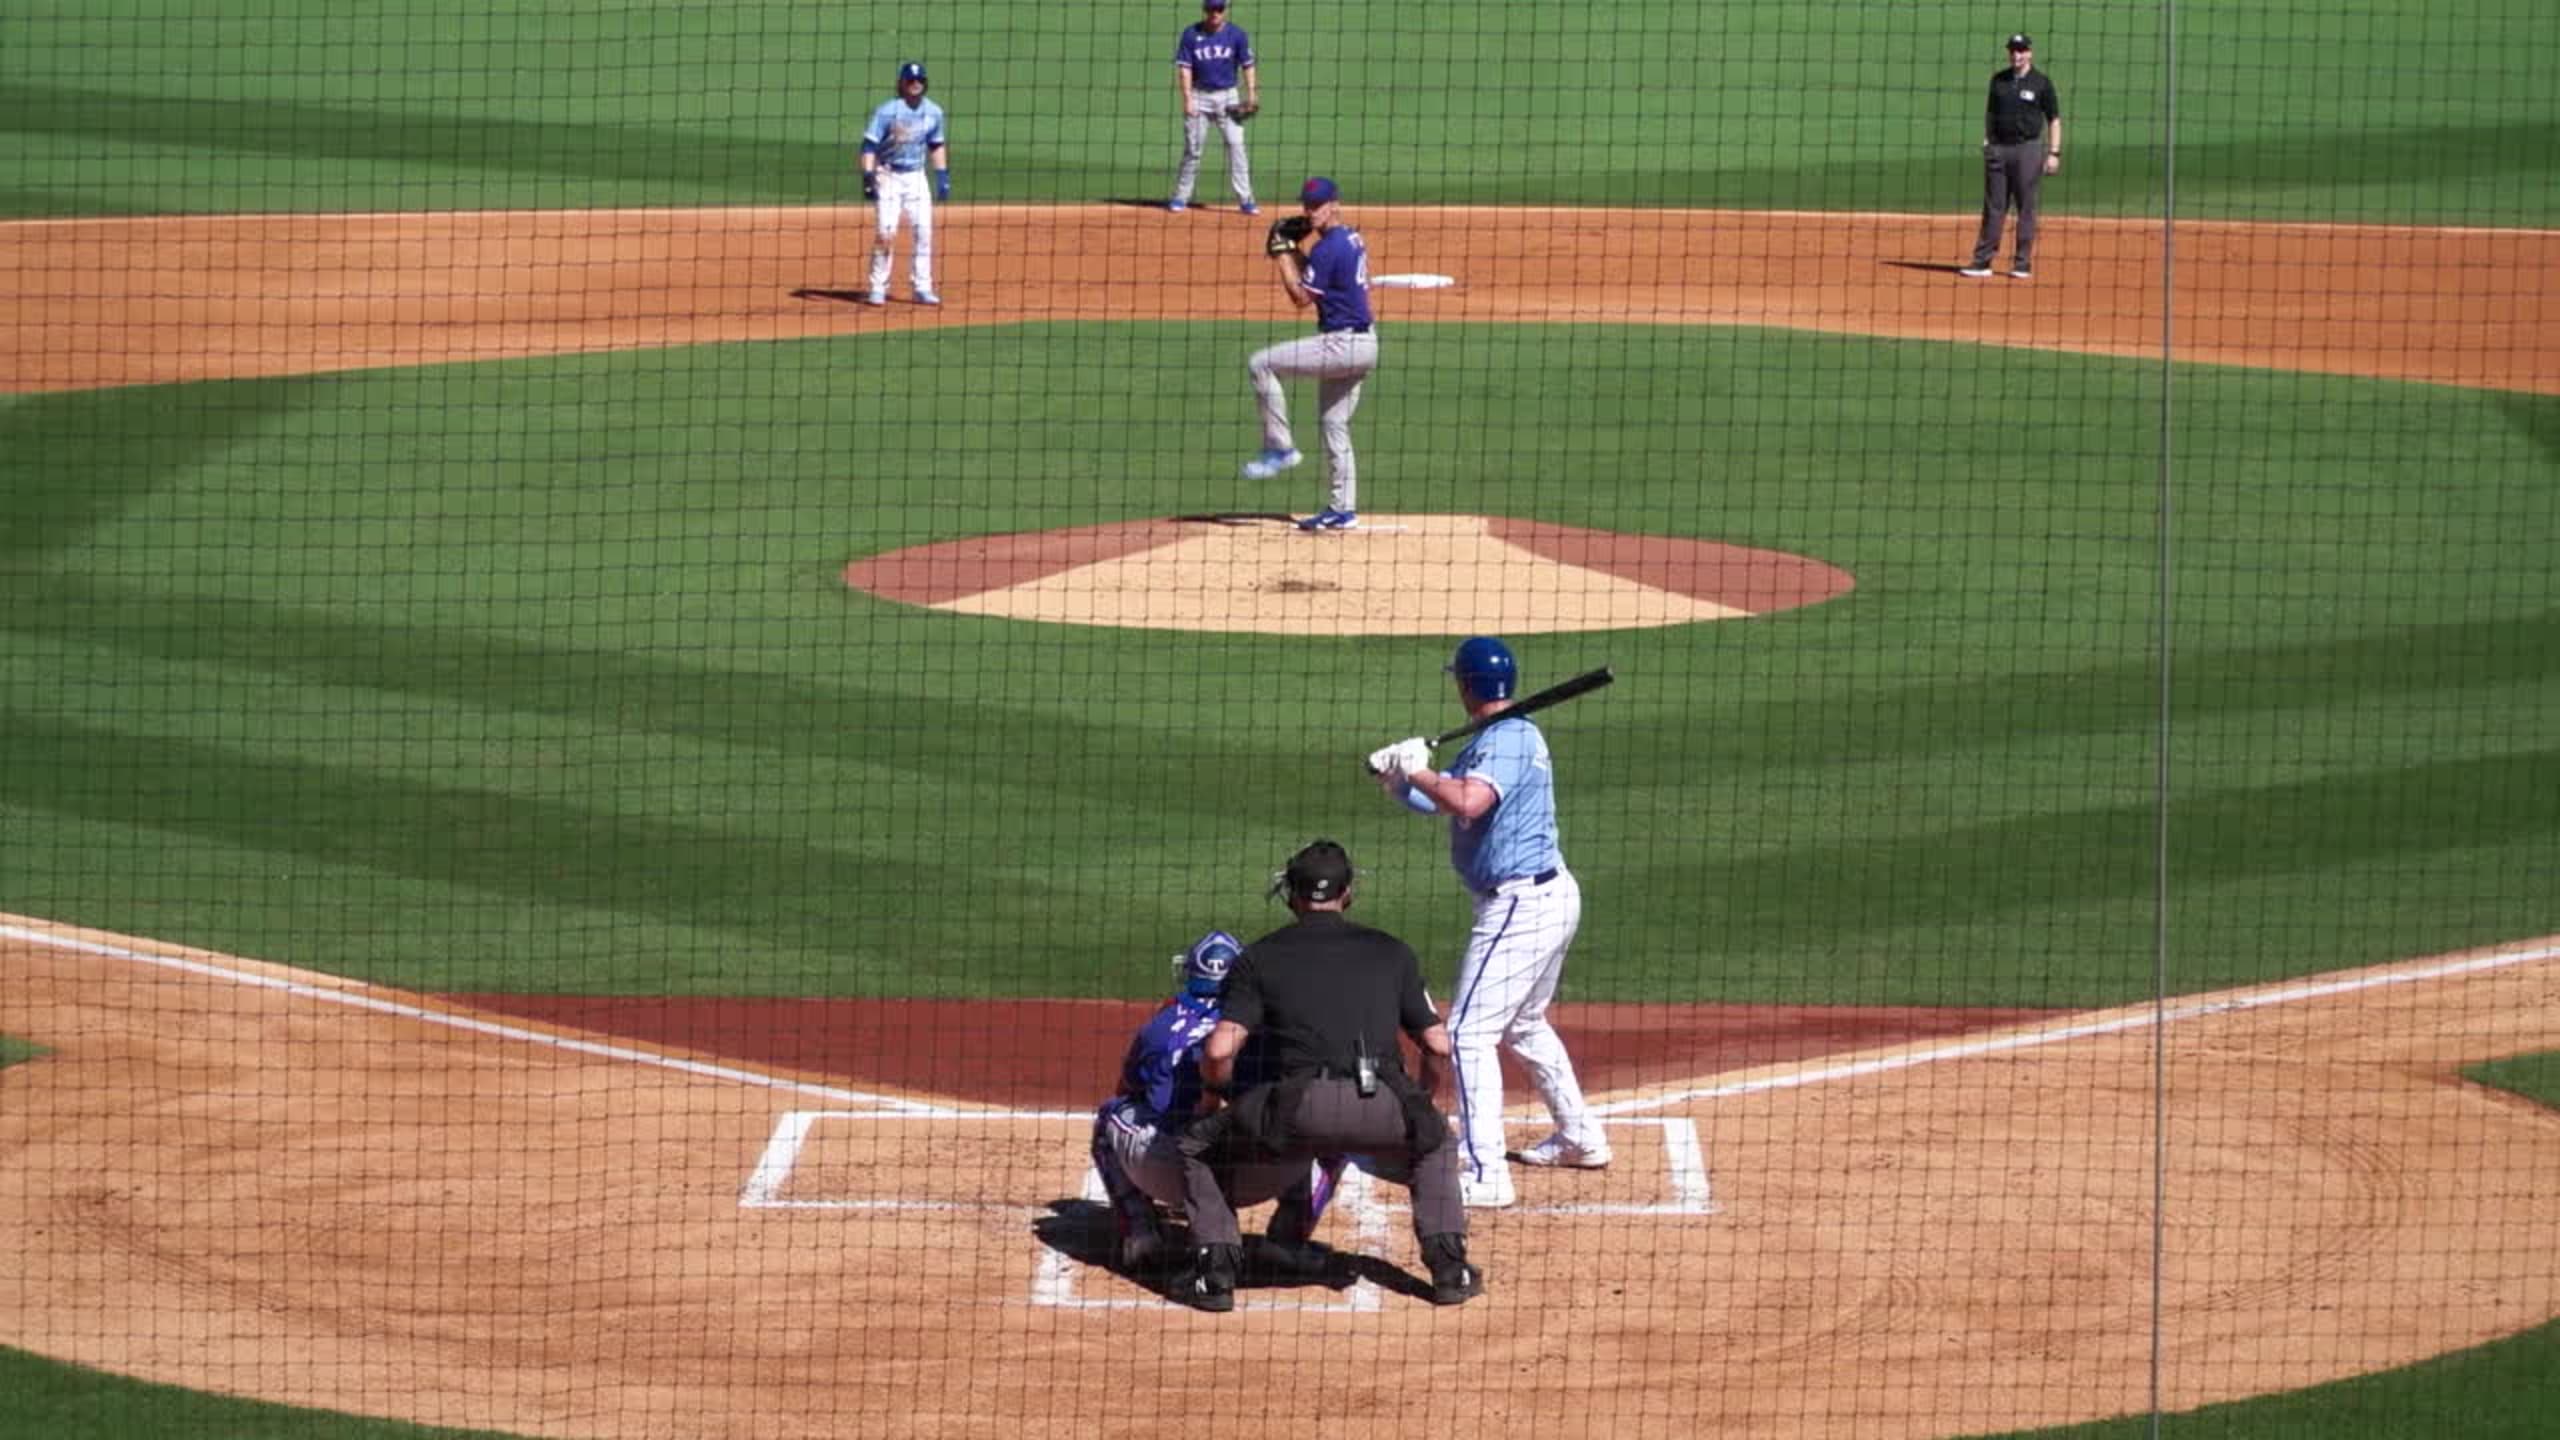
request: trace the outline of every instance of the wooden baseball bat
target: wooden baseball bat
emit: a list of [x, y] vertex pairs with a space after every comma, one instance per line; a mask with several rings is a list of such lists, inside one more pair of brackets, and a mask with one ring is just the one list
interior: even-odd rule
[[1605, 666], [1574, 676], [1519, 700], [1507, 707], [1435, 736], [1428, 743], [1435, 749], [1452, 741], [1472, 735], [1505, 718], [1529, 714], [1567, 701], [1612, 683], [1614, 676], [1610, 667]]

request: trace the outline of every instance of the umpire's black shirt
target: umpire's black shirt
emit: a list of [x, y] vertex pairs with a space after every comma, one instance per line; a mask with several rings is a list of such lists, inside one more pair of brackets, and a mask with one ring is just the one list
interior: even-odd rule
[[2010, 66], [2002, 66], [1991, 79], [1986, 112], [1986, 134], [1996, 144], [2021, 144], [2041, 137], [2049, 120], [2061, 119], [2058, 97], [2048, 76], [2032, 65], [2022, 77]]
[[1309, 911], [1290, 924], [1253, 942], [1236, 962], [1222, 991], [1221, 1018], [1244, 1027], [1253, 1037], [1239, 1065], [1236, 1088], [1317, 1070], [1348, 1077], [1363, 1047], [1385, 1068], [1402, 1066], [1398, 1031], [1418, 1036], [1440, 1021], [1423, 984], [1415, 951], [1393, 935], [1352, 922], [1336, 911]]

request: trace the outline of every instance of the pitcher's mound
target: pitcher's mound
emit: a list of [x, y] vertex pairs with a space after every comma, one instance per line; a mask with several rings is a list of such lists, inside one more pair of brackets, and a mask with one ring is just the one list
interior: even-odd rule
[[1821, 602], [1852, 588], [1852, 576], [1830, 565], [1790, 553], [1690, 539], [1638, 536], [1499, 517], [1363, 513], [1361, 529], [1307, 535], [1279, 516], [1233, 515], [1154, 519], [946, 541], [867, 557], [846, 567], [846, 584], [904, 604], [1033, 621], [1124, 627], [1299, 634], [1524, 633], [1658, 627], [1755, 615]]

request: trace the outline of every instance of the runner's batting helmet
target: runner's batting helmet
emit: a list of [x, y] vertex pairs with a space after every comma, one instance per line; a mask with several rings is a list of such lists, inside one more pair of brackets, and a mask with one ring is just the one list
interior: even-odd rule
[[1513, 697], [1518, 667], [1512, 653], [1501, 640], [1490, 637], [1472, 637], [1460, 643], [1446, 668], [1471, 703]]

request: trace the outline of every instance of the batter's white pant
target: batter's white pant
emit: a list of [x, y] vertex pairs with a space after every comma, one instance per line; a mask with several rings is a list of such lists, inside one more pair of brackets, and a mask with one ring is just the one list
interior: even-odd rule
[[1363, 384], [1377, 365], [1379, 352], [1375, 332], [1339, 331], [1319, 334], [1263, 349], [1252, 356], [1247, 367], [1257, 397], [1266, 449], [1295, 450], [1283, 381], [1294, 377], [1319, 380], [1320, 424], [1332, 509], [1356, 511], [1357, 467], [1349, 425], [1360, 403]]
[[1562, 870], [1543, 887], [1515, 879], [1491, 896], [1480, 896], [1447, 1022], [1455, 1053], [1463, 1173], [1478, 1179], [1507, 1174], [1502, 1074], [1497, 1053], [1506, 1049], [1520, 1061], [1569, 1144], [1597, 1149], [1606, 1142], [1603, 1132], [1590, 1113], [1566, 1047], [1546, 1018], [1581, 916], [1581, 894], [1572, 873]]
[[1229, 182], [1240, 204], [1254, 203], [1244, 125], [1228, 113], [1240, 100], [1240, 91], [1232, 87], [1216, 91], [1194, 91], [1184, 121], [1184, 147], [1172, 198], [1187, 204], [1192, 198], [1209, 125], [1218, 125], [1226, 148]]
[[885, 295], [890, 281], [896, 235], [903, 217], [912, 215], [914, 236], [910, 264], [911, 287], [918, 292], [933, 292], [933, 202], [928, 171], [898, 172], [884, 168], [877, 172], [876, 226], [868, 280], [869, 291]]

